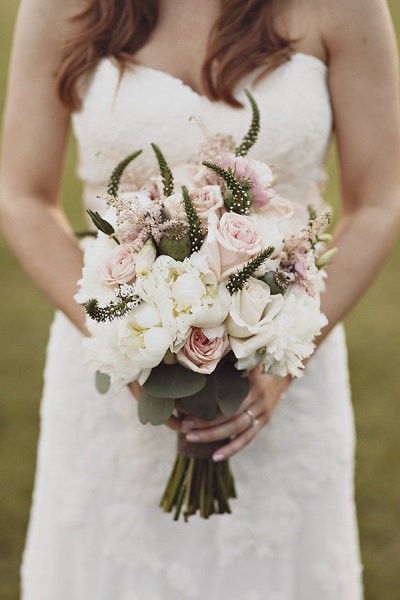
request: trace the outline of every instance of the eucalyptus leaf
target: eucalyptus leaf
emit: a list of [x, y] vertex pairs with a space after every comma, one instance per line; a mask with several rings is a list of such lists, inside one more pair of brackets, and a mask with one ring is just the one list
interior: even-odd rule
[[110, 387], [110, 376], [97, 370], [95, 374], [95, 384], [96, 388], [99, 393], [103, 394], [107, 393]]
[[224, 415], [229, 416], [233, 416], [238, 410], [248, 393], [249, 389], [249, 383], [248, 378], [241, 375], [232, 362], [226, 362], [220, 369], [215, 370], [215, 395], [219, 408]]
[[155, 397], [148, 393], [142, 388], [138, 401], [138, 414], [140, 422], [143, 424], [149, 423], [153, 425], [160, 425], [166, 422], [173, 412], [175, 405], [175, 400], [171, 398], [165, 398]]
[[194, 372], [177, 363], [170, 365], [161, 362], [159, 365], [153, 368], [150, 375], [142, 387], [151, 395], [160, 398], [171, 398], [175, 399], [190, 396], [200, 391], [206, 385], [206, 375]]
[[219, 407], [217, 402], [216, 381], [216, 376], [214, 372], [206, 376], [206, 384], [200, 391], [193, 395], [181, 399], [181, 403], [190, 414], [198, 418], [208, 421], [214, 420], [217, 416], [219, 411]]

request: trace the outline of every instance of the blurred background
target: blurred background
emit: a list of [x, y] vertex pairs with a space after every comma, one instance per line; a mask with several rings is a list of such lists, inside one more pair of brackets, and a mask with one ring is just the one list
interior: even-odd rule
[[[400, 287], [400, 243], [397, 243], [392, 255], [375, 283], [346, 321], [351, 374], [358, 437], [356, 487], [362, 554], [365, 571], [366, 600], [400, 600], [400, 437], [399, 432], [400, 412], [400, 326], [399, 309]], [[53, 311], [50, 305], [31, 284], [7, 249], [0, 234], [0, 269], [1, 273], [0, 320], [0, 496], [0, 600], [15, 600], [19, 598], [19, 567], [29, 512], [34, 473], [40, 400], [46, 341]], [[1, 0], [0, 11], [0, 113], [3, 108], [9, 54], [13, 27], [19, 0]], [[79, 184], [74, 174], [75, 146], [70, 139], [64, 174], [64, 205], [75, 229], [82, 228]], [[338, 178], [333, 148], [329, 166], [330, 182], [326, 195], [329, 202], [337, 207], [338, 195]], [[389, 4], [397, 32], [400, 39], [400, 0], [390, 0]]]

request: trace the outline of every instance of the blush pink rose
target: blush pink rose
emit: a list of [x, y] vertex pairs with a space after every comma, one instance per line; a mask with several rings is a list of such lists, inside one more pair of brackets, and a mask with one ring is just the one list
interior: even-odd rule
[[99, 276], [102, 282], [108, 285], [113, 285], [133, 282], [132, 281], [136, 275], [136, 255], [128, 244], [121, 244], [112, 251], [109, 256], [98, 269]]
[[263, 246], [259, 229], [256, 222], [252, 217], [229, 212], [223, 214], [220, 220], [214, 212], [209, 215], [208, 224], [208, 234], [199, 253], [205, 253], [210, 267], [219, 279], [224, 279], [231, 273], [250, 260], [262, 250]]
[[239, 179], [246, 179], [251, 181], [252, 185], [252, 206], [254, 210], [260, 209], [268, 204], [274, 196], [274, 191], [271, 187], [273, 180], [273, 175], [272, 171], [268, 165], [254, 159], [247, 157], [238, 157], [230, 153], [226, 153], [221, 160], [221, 165], [226, 169], [233, 169], [235, 176]]
[[185, 344], [181, 350], [177, 353], [177, 359], [179, 363], [193, 371], [206, 374], [213, 372], [229, 345], [225, 326], [221, 325], [214, 328], [200, 329], [202, 328], [193, 327]]
[[190, 189], [190, 195], [193, 206], [195, 207], [202, 222], [206, 224], [210, 213], [215, 211], [218, 215], [223, 205], [223, 198], [221, 192], [220, 187], [216, 185], [208, 185], [195, 189]]

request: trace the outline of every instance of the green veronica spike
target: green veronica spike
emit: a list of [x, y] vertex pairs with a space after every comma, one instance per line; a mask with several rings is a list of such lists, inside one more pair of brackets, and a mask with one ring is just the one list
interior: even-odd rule
[[250, 181], [239, 181], [231, 170], [228, 170], [215, 163], [207, 161], [203, 161], [203, 165], [214, 171], [217, 175], [223, 179], [228, 189], [224, 195], [224, 203], [227, 209], [231, 212], [235, 212], [239, 214], [249, 214], [251, 203], [251, 189], [252, 185]]
[[250, 127], [247, 133], [244, 137], [242, 143], [236, 148], [235, 152], [236, 156], [245, 156], [256, 141], [260, 130], [260, 112], [257, 104], [254, 98], [251, 93], [247, 90], [244, 91], [251, 105], [252, 111], [252, 118], [251, 122]]
[[117, 196], [121, 177], [123, 172], [130, 162], [132, 162], [135, 158], [141, 154], [142, 150], [139, 150], [129, 155], [118, 164], [113, 171], [110, 177], [107, 188], [107, 193], [115, 198]]
[[159, 147], [153, 142], [151, 145], [155, 153], [158, 163], [160, 171], [162, 178], [164, 189], [164, 194], [166, 197], [171, 196], [174, 192], [174, 184], [173, 177], [172, 173], [164, 156]]
[[262, 264], [274, 251], [274, 247], [270, 246], [265, 249], [261, 251], [251, 260], [247, 263], [239, 270], [229, 276], [226, 286], [231, 295], [236, 292], [242, 289], [247, 281], [253, 274]]
[[182, 191], [184, 203], [184, 206], [189, 225], [189, 233], [191, 244], [191, 249], [192, 253], [197, 251], [201, 248], [203, 241], [204, 237], [203, 233], [200, 219], [198, 214], [195, 208], [192, 203], [188, 189], [186, 186], [182, 186]]

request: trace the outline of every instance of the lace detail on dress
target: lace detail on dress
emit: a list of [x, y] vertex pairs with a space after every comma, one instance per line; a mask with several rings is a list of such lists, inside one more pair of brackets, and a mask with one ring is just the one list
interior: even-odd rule
[[[175, 456], [176, 434], [165, 427], [142, 426], [138, 421], [135, 402], [128, 390], [102, 396], [95, 391], [93, 378], [84, 364], [80, 335], [63, 315], [58, 314], [52, 329], [45, 375], [41, 436], [33, 508], [23, 568], [23, 600], [171, 600], [201, 598], [212, 600], [225, 596], [233, 600], [361, 600], [359, 560], [353, 498], [354, 427], [350, 401], [344, 340], [341, 328], [336, 328], [311, 360], [302, 379], [295, 382], [275, 410], [271, 421], [248, 447], [231, 461], [240, 498], [232, 502], [233, 514], [176, 523], [157, 506]], [[149, 145], [153, 140], [161, 146], [172, 167], [190, 160], [203, 138], [190, 116], [200, 117], [211, 131], [232, 132], [239, 142], [249, 125], [248, 111], [238, 111], [220, 102], [213, 103], [165, 73], [145, 68], [129, 68], [118, 83], [118, 70], [108, 58], [100, 62], [86, 90], [82, 110], [73, 116], [80, 152], [80, 171], [88, 206], [101, 210], [95, 195], [103, 192], [106, 180], [119, 159], [141, 146], [145, 152], [132, 164], [138, 185], [155, 171], [155, 160]], [[323, 164], [331, 127], [331, 112], [324, 63], [312, 57], [296, 53], [293, 59], [262, 80], [253, 90], [263, 114], [262, 133], [252, 153], [275, 167], [278, 190], [298, 203], [299, 214], [305, 214], [307, 202], [321, 203], [319, 190], [323, 182]], [[243, 98], [243, 87], [251, 87], [251, 76], [238, 87], [238, 96]]]

